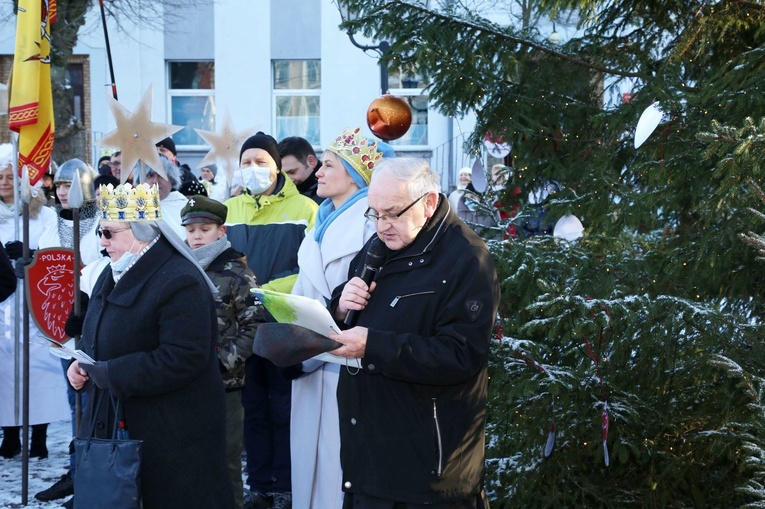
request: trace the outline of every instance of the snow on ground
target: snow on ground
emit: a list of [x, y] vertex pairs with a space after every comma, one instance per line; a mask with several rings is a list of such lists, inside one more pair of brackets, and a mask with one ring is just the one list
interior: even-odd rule
[[[28, 508], [32, 509], [59, 508], [69, 497], [48, 502], [41, 502], [34, 498], [34, 494], [49, 487], [68, 471], [69, 465], [69, 444], [71, 440], [71, 424], [69, 420], [49, 424], [48, 430], [47, 447], [50, 455], [47, 459], [31, 458], [29, 464], [27, 506], [22, 505], [22, 463], [20, 454], [11, 459], [0, 458], [0, 509]], [[245, 480], [246, 475], [242, 473]]]
[[46, 459], [30, 458], [28, 474], [28, 502], [26, 506], [22, 505], [22, 463], [20, 454], [11, 459], [0, 458], [0, 508], [19, 508], [24, 507], [34, 509], [60, 507], [67, 499], [58, 500], [47, 502], [40, 502], [34, 498], [34, 494], [49, 487], [68, 471], [69, 463], [68, 449], [71, 438], [71, 424], [68, 420], [49, 424], [48, 431], [47, 446], [50, 456]]

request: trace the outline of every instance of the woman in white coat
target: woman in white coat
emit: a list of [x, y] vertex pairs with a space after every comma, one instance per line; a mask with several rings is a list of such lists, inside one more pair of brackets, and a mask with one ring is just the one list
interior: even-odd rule
[[[30, 446], [30, 457], [47, 457], [46, 434], [48, 423], [70, 419], [70, 414], [66, 396], [66, 383], [62, 375], [60, 360], [50, 355], [47, 341], [36, 340], [37, 330], [30, 317], [29, 423], [32, 427], [32, 442]], [[0, 404], [0, 425], [3, 429], [3, 441], [0, 447], [0, 454], [5, 457], [12, 457], [20, 453], [21, 408], [16, 412], [16, 401], [21, 402], [21, 373], [16, 384], [15, 347], [16, 323], [20, 323], [20, 314], [23, 304], [23, 283], [17, 287], [18, 301], [18, 308], [14, 307], [17, 301], [17, 295], [13, 295], [0, 304]], [[13, 155], [11, 144], [0, 145], [0, 242], [6, 245], [10, 257], [16, 259], [21, 257], [22, 234], [20, 208], [18, 214], [14, 207], [13, 176], [11, 159]], [[41, 188], [35, 187], [29, 207], [29, 247], [33, 250], [39, 249], [38, 242], [44, 231], [56, 225], [56, 213], [44, 204], [47, 200]], [[23, 338], [19, 327], [18, 347], [21, 352]], [[17, 234], [15, 225], [17, 219], [19, 226]], [[15, 386], [19, 392], [14, 396]]]
[[[375, 165], [382, 157], [376, 142], [362, 137], [360, 128], [344, 130], [326, 150], [323, 156], [323, 164], [316, 174], [318, 180], [317, 195], [326, 198], [319, 208], [314, 228], [307, 232], [298, 252], [299, 275], [291, 293], [310, 297], [327, 304], [335, 287], [347, 281], [349, 263], [375, 231], [374, 224], [366, 220], [363, 214], [367, 209], [367, 188]], [[340, 441], [336, 392], [341, 364], [346, 360], [338, 357], [338, 363], [331, 363], [310, 359], [302, 363], [303, 375], [293, 381], [291, 423], [292, 485], [293, 507], [321, 509], [342, 507], [343, 493], [341, 488]]]

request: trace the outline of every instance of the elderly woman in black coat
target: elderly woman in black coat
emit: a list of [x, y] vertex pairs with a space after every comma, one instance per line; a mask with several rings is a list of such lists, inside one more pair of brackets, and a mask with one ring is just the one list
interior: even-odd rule
[[[199, 508], [233, 508], [232, 492], [226, 468], [224, 437], [224, 391], [214, 348], [217, 332], [216, 313], [212, 293], [214, 288], [181, 240], [161, 221], [157, 188], [143, 184], [133, 188], [128, 184], [115, 188], [101, 187], [99, 203], [102, 218], [98, 233], [111, 261], [95, 283], [84, 320], [80, 349], [97, 361], [93, 366], [73, 361], [66, 373], [74, 389], [88, 391], [88, 404], [80, 431], [81, 437], [95, 428], [95, 437], [110, 438], [114, 420], [110, 397], [119, 400], [131, 439], [143, 439], [142, 494], [144, 509]], [[75, 501], [89, 494], [78, 492], [75, 478]]]

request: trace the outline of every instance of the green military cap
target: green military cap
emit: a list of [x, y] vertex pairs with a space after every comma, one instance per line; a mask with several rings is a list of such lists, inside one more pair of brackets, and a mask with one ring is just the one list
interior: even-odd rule
[[227, 216], [227, 207], [223, 204], [213, 199], [200, 195], [195, 195], [190, 197], [187, 203], [181, 211], [182, 221], [182, 225], [197, 223], [211, 223], [224, 224]]

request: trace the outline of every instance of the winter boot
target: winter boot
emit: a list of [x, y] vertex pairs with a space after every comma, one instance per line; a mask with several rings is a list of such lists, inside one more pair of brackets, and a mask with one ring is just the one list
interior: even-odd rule
[[21, 427], [2, 427], [3, 433], [3, 437], [2, 444], [0, 444], [0, 456], [10, 459], [19, 454], [21, 450], [20, 433]]
[[257, 491], [245, 489], [243, 497], [244, 499], [244, 509], [270, 509], [273, 504], [273, 497], [265, 495]]
[[64, 498], [74, 494], [74, 489], [73, 478], [68, 471], [57, 481], [50, 487], [34, 495], [36, 499], [44, 502]]
[[46, 445], [48, 423], [44, 424], [32, 425], [31, 445], [30, 445], [29, 456], [44, 459], [48, 457], [48, 451]]
[[273, 504], [272, 509], [292, 509], [292, 496], [291, 492], [285, 492], [283, 493], [273, 493]]

